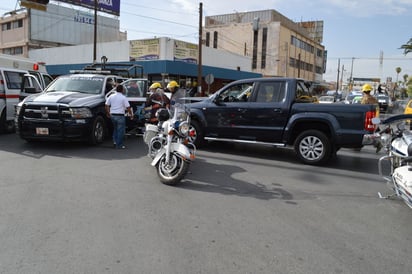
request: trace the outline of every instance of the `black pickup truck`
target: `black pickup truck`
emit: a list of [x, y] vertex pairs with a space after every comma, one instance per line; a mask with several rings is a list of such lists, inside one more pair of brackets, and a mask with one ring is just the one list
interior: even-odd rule
[[379, 114], [377, 107], [372, 105], [319, 104], [310, 93], [308, 85], [302, 79], [277, 77], [275, 78], [260, 78], [240, 80], [230, 83], [206, 99], [190, 104], [191, 112], [191, 123], [196, 133], [194, 141], [197, 146], [201, 146], [205, 141], [220, 141], [250, 143], [293, 148], [301, 161], [306, 164], [316, 165], [325, 163], [341, 148], [359, 148], [370, 142], [376, 127], [371, 120]]
[[[65, 141], [87, 141], [92, 144], [98, 144], [103, 142], [110, 132], [112, 127], [111, 121], [106, 116], [104, 107], [107, 94], [112, 91], [112, 83], [117, 82], [118, 78], [116, 75], [106, 75], [87, 73], [85, 74], [73, 74], [60, 76], [56, 79], [41, 93], [31, 95], [26, 98], [16, 106], [16, 114], [15, 119], [16, 131], [19, 136], [27, 141], [38, 140]], [[121, 82], [125, 89], [125, 93], [135, 111], [136, 106], [144, 102], [147, 91], [147, 79], [142, 79], [134, 78]]]

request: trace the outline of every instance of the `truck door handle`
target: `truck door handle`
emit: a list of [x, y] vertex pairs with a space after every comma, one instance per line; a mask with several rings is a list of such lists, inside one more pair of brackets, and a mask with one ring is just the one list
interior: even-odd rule
[[274, 110], [273, 108], [273, 112], [278, 113], [282, 113], [282, 109], [278, 108], [275, 108]]

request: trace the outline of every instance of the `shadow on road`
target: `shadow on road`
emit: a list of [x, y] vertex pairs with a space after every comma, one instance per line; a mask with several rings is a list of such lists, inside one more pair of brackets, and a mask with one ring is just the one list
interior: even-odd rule
[[[248, 171], [235, 165], [230, 165], [214, 164], [198, 158], [191, 166], [191, 170], [185, 179], [178, 185], [180, 187], [197, 191], [201, 191], [214, 193], [218, 193], [226, 195], [234, 195], [244, 197], [253, 197], [258, 199], [267, 200], [275, 199], [288, 201], [289, 203], [293, 203], [293, 195], [289, 192], [281, 188], [281, 184], [272, 184], [273, 188], [260, 183], [251, 183], [234, 178], [234, 174]], [[196, 177], [191, 178], [191, 174], [196, 174]]]

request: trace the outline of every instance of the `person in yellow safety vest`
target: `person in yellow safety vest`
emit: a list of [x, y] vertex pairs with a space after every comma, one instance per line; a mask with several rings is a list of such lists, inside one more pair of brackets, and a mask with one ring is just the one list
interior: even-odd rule
[[373, 88], [372, 87], [370, 84], [364, 84], [362, 88], [363, 96], [362, 101], [361, 99], [361, 104], [378, 104], [378, 103], [377, 99], [370, 94]]

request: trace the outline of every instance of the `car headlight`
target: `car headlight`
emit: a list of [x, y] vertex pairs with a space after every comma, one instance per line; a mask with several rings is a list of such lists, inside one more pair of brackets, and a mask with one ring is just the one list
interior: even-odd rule
[[93, 116], [92, 113], [89, 108], [70, 108], [70, 113], [72, 117], [72, 118], [76, 119], [91, 118]]
[[180, 134], [185, 135], [183, 136], [187, 136], [189, 131], [189, 127], [190, 128], [188, 123], [186, 122], [181, 122], [179, 126], [179, 130]]

